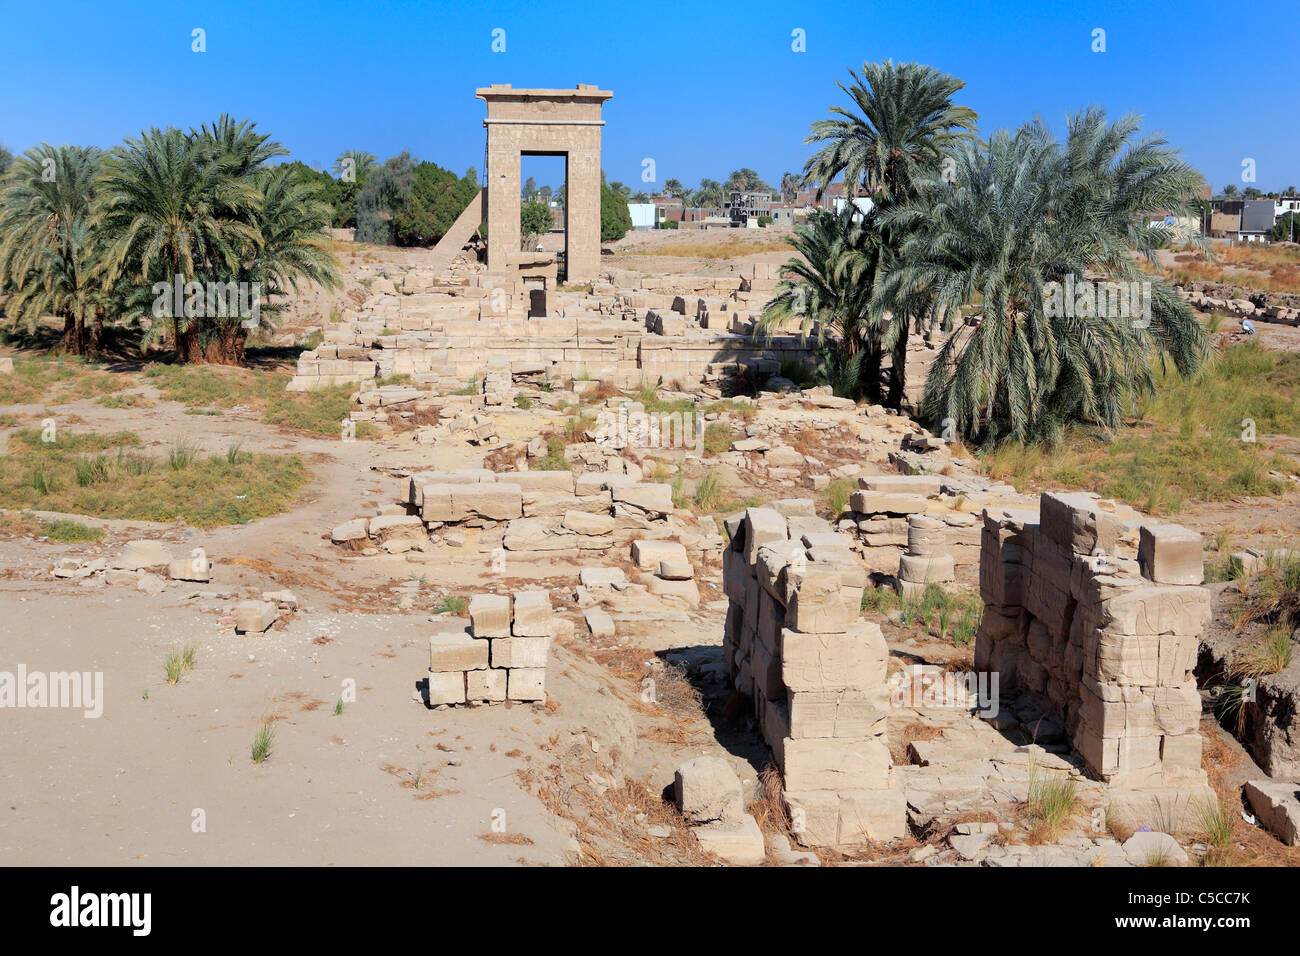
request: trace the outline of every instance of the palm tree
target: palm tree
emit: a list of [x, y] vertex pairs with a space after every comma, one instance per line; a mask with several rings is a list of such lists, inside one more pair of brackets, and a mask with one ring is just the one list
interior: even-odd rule
[[794, 202], [797, 193], [801, 185], [801, 178], [792, 172], [787, 172], [782, 175], [780, 186], [780, 191], [783, 202], [789, 204]]
[[[114, 149], [107, 159], [93, 224], [114, 239], [108, 252], [107, 275], [110, 282], [121, 276], [141, 285], [214, 279], [216, 268], [227, 274], [238, 272], [244, 251], [254, 248], [260, 239], [254, 220], [261, 195], [249, 177], [235, 175], [248, 159], [236, 151], [217, 154], [210, 144], [174, 128], [154, 128]], [[213, 330], [198, 317], [172, 314], [170, 308], [156, 317], [143, 341], [148, 346], [169, 338], [183, 362], [205, 362]]]
[[[315, 183], [284, 166], [256, 172], [252, 180], [261, 197], [253, 217], [258, 239], [251, 255], [234, 278], [250, 285], [256, 283], [260, 290], [258, 309], [261, 328], [274, 328], [271, 320], [285, 308], [279, 300], [298, 290], [300, 282], [319, 284], [328, 290], [337, 289], [340, 279], [337, 261], [330, 250], [326, 232], [332, 218], [332, 208], [323, 198]], [[209, 316], [215, 325], [217, 347], [208, 349], [208, 360], [228, 364], [244, 364], [244, 346], [250, 327], [242, 315]]]
[[[819, 198], [834, 179], [842, 176], [848, 200], [860, 194], [869, 195], [876, 210], [915, 199], [920, 183], [933, 178], [951, 152], [969, 139], [977, 117], [970, 108], [954, 105], [951, 98], [965, 86], [961, 80], [919, 63], [896, 64], [888, 60], [882, 63], [864, 63], [861, 75], [850, 70], [851, 85], [837, 84], [851, 99], [854, 109], [831, 106], [832, 118], [814, 122], [806, 142], [820, 146], [804, 165], [803, 181], [816, 184]], [[887, 324], [878, 306], [881, 344], [892, 352], [888, 405], [901, 407], [905, 383], [905, 363], [909, 324], [918, 317], [895, 309]], [[892, 268], [905, 237], [894, 223], [885, 226], [873, 274]]]
[[[1153, 364], [1169, 362], [1183, 375], [1196, 371], [1208, 350], [1206, 334], [1171, 287], [1140, 272], [1134, 254], [1151, 258], [1168, 237], [1163, 229], [1140, 226], [1143, 209], [1184, 209], [1199, 186], [1200, 176], [1158, 137], [1132, 143], [1139, 125], [1133, 116], [1108, 124], [1103, 111], [1089, 108], [1072, 118], [1062, 147], [1039, 122], [994, 135], [986, 147], [968, 146], [957, 155], [948, 182], [931, 181], [913, 201], [885, 210], [882, 223], [907, 235], [899, 262], [879, 284], [874, 298], [952, 331], [927, 377], [922, 415], [974, 441], [1056, 439], [1071, 421], [1117, 427], [1136, 399], [1154, 389]], [[1044, 291], [1096, 280], [1120, 283], [1150, 281], [1150, 315], [1106, 314], [1106, 310], [1054, 308]], [[977, 311], [979, 322], [965, 325], [962, 318]]]
[[15, 161], [0, 194], [0, 288], [13, 292], [6, 306], [7, 315], [26, 320], [31, 329], [42, 316], [51, 314], [64, 318], [62, 349], [75, 354], [93, 354], [99, 347], [104, 305], [98, 273], [102, 263], [103, 246], [88, 224], [102, 157], [94, 147], [40, 145]]
[[[839, 363], [824, 358], [823, 366], [846, 369], [839, 379], [846, 384], [850, 373], [858, 377], [871, 400], [879, 401], [880, 348], [878, 316], [870, 310], [870, 295], [880, 247], [880, 233], [872, 216], [862, 216], [854, 206], [847, 206], [839, 213], [817, 210], [785, 240], [799, 254], [783, 265], [783, 272], [794, 278], [783, 278], [756, 325], [759, 334], [767, 337], [792, 317], [798, 317], [802, 336], [815, 332], [820, 344], [825, 344], [827, 330], [832, 332]], [[859, 391], [844, 384], [843, 391]]]

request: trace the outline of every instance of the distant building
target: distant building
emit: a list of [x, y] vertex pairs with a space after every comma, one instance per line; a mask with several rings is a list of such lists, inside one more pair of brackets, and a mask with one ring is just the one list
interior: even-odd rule
[[733, 226], [746, 227], [757, 227], [759, 218], [771, 216], [772, 209], [776, 202], [776, 196], [769, 191], [731, 191], [730, 198], [724, 208]]
[[1237, 237], [1239, 241], [1254, 242], [1267, 241], [1275, 223], [1274, 201], [1270, 199], [1244, 200], [1240, 228]]
[[628, 203], [627, 205], [634, 230], [642, 231], [656, 228], [656, 206], [652, 203]]
[[665, 221], [681, 222], [684, 210], [684, 203], [681, 198], [663, 195], [651, 196], [650, 201], [655, 209], [655, 218], [656, 226]]

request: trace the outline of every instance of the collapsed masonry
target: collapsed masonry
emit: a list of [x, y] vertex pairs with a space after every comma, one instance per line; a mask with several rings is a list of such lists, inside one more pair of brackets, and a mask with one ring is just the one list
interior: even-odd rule
[[728, 674], [736, 689], [751, 698], [755, 720], [783, 775], [786, 805], [796, 839], [805, 846], [849, 846], [901, 837], [906, 833], [905, 800], [900, 789], [891, 789], [891, 756], [887, 744], [886, 645], [878, 625], [858, 619], [866, 575], [851, 551], [851, 541], [814, 514], [812, 501], [788, 500], [771, 507], [751, 508], [726, 520], [731, 545], [723, 552], [724, 590], [729, 600], [723, 645]]
[[470, 625], [463, 630], [434, 633], [429, 639], [430, 665], [420, 693], [429, 707], [470, 703], [490, 703], [506, 701], [533, 702], [546, 699], [546, 670], [551, 646], [562, 626], [572, 629], [572, 624], [554, 617], [548, 594], [542, 591], [524, 591], [509, 595], [482, 594], [474, 596], [469, 605]]
[[1134, 529], [1093, 495], [1044, 493], [1038, 513], [985, 511], [979, 586], [986, 609], [976, 638], [975, 669], [998, 673], [1001, 688], [1025, 690], [1046, 703], [1061, 720], [1090, 773], [1118, 790], [1155, 792], [1192, 802], [1211, 795], [1201, 765], [1200, 700], [1193, 674], [1201, 632], [1211, 616], [1209, 594], [1204, 587], [1201, 536], [1176, 525], [1145, 523]]

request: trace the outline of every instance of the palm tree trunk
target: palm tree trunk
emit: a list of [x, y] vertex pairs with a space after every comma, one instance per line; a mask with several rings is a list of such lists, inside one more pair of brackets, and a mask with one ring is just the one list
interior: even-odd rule
[[891, 371], [886, 406], [897, 410], [901, 408], [904, 396], [906, 371], [905, 367], [909, 329], [907, 321], [903, 317], [898, 336], [891, 351]]
[[867, 400], [872, 404], [881, 405], [882, 394], [881, 387], [881, 377], [883, 358], [878, 336], [873, 338], [866, 344], [867, 354], [863, 361], [862, 381], [865, 388], [864, 393]]

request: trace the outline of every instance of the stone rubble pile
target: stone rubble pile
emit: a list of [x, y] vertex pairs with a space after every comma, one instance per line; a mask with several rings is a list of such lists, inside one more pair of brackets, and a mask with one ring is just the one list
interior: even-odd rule
[[877, 624], [860, 620], [859, 613], [866, 575], [850, 550], [851, 541], [814, 515], [811, 501], [790, 500], [736, 514], [725, 521], [731, 544], [723, 554], [724, 590], [729, 600], [723, 647], [728, 673], [736, 689], [751, 698], [756, 723], [783, 773], [786, 804], [796, 838], [802, 845], [847, 846], [902, 837], [906, 831], [904, 798], [900, 790], [891, 789], [891, 758], [887, 743], [886, 644]]

